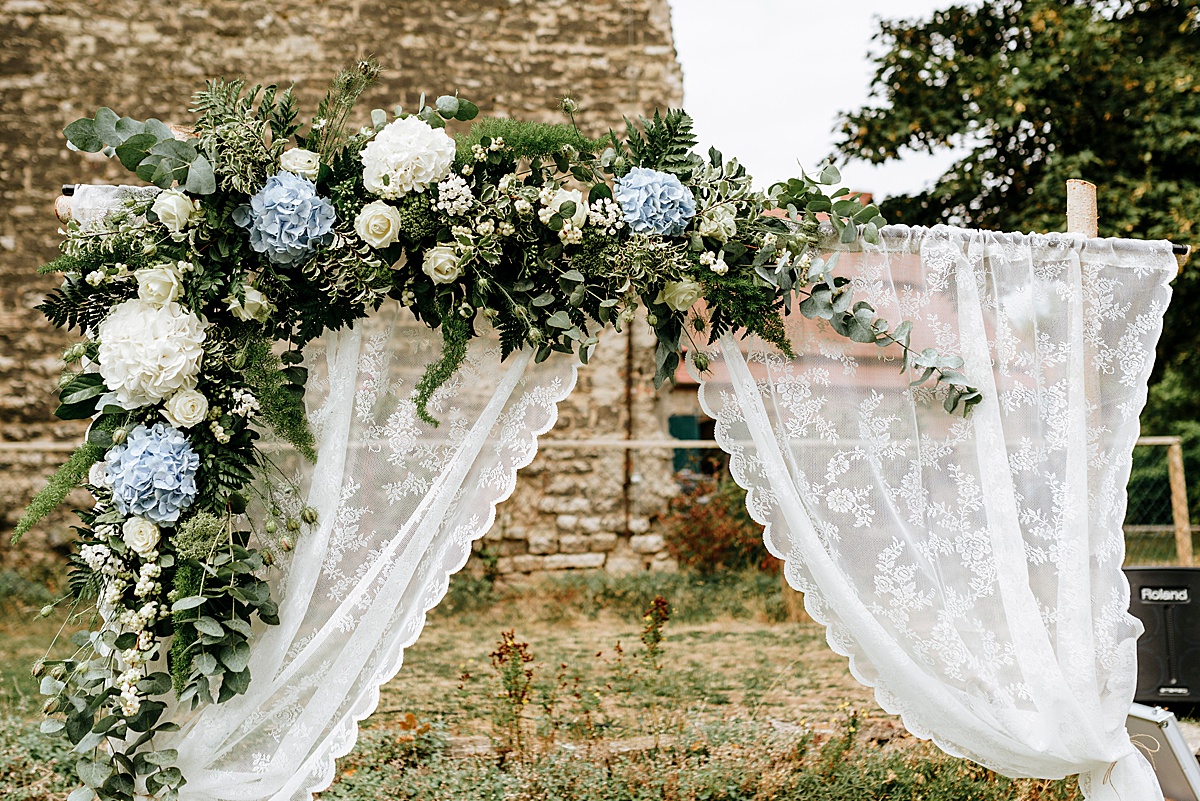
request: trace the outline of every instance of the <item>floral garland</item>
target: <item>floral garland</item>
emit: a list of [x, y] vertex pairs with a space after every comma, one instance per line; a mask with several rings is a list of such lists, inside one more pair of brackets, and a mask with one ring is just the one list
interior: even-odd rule
[[678, 109], [627, 125], [627, 135], [589, 139], [574, 128], [574, 103], [564, 100], [569, 126], [484, 118], [455, 138], [444, 124], [475, 119], [478, 109], [461, 98], [445, 96], [411, 114], [373, 110], [369, 127], [348, 130], [348, 115], [379, 67], [366, 61], [338, 76], [304, 135], [292, 92], [215, 80], [195, 96], [195, 129], [182, 139], [157, 120], [136, 121], [104, 109], [64, 130], [73, 148], [114, 156], [159, 192], [134, 197], [97, 224], [70, 224], [61, 256], [43, 269], [65, 277], [40, 308], [56, 326], [80, 328], [85, 339], [67, 351], [58, 417], [93, 420], [84, 444], [49, 483], [18, 525], [17, 539], [79, 484], [97, 498], [82, 518], [66, 601], [97, 610], [93, 631], [75, 634], [76, 655], [35, 665], [46, 701], [43, 731], [64, 733], [78, 756], [76, 801], [131, 801], [138, 794], [174, 799], [185, 782], [172, 751], [155, 748], [155, 736], [177, 728], [163, 717], [170, 692], [180, 704], [222, 703], [248, 689], [252, 622], [279, 623], [265, 575], [316, 519], [257, 442], [264, 427], [310, 458], [315, 457], [303, 410], [303, 346], [324, 331], [350, 325], [393, 297], [443, 336], [445, 349], [414, 391], [422, 419], [435, 426], [426, 404], [460, 364], [482, 318], [498, 329], [504, 356], [529, 346], [541, 361], [557, 350], [587, 361], [597, 344], [596, 327], [629, 325], [642, 306], [657, 337], [657, 385], [673, 376], [685, 346], [701, 372], [707, 368], [705, 349], [726, 332], [755, 334], [791, 355], [780, 314], [795, 308], [855, 341], [901, 348], [904, 366], [943, 386], [946, 410], [968, 409], [981, 398], [958, 371], [962, 360], [909, 349], [909, 324], [889, 326], [816, 253], [820, 215], [826, 215], [844, 242], [877, 241], [882, 218], [843, 189], [828, 192], [840, 179], [834, 167], [757, 192], [744, 168], [711, 148], [705, 160], [692, 152], [691, 120]]

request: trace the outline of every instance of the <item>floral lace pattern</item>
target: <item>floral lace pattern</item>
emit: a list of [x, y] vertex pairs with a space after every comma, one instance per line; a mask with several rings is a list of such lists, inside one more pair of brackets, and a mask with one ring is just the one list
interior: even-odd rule
[[287, 582], [280, 595], [281, 625], [264, 629], [249, 664], [254, 678], [247, 695], [174, 718], [188, 720], [175, 742], [188, 782], [180, 797], [186, 801], [305, 801], [332, 782], [335, 759], [353, 748], [359, 722], [376, 709], [379, 686], [399, 671], [404, 651], [422, 631], [426, 612], [443, 598], [451, 575], [465, 564], [473, 541], [490, 529], [497, 505], [513, 492], [517, 470], [534, 459], [537, 437], [554, 425], [559, 402], [574, 388], [576, 360], [557, 357], [535, 366], [527, 352], [500, 363], [498, 343], [484, 336], [472, 342], [466, 366], [439, 391], [428, 407], [441, 423], [436, 429], [418, 420], [411, 391], [440, 346], [437, 336], [397, 307], [387, 307], [353, 329], [327, 335], [305, 355], [312, 372], [309, 384], [310, 417], [318, 437], [318, 464], [309, 467], [309, 504], [319, 511], [317, 530], [300, 538], [287, 563]]
[[946, 415], [933, 392], [909, 388], [891, 353], [834, 341], [808, 323], [788, 318], [799, 358], [786, 360], [756, 341], [739, 343], [727, 336], [700, 393], [738, 482], [749, 491], [748, 509], [767, 529], [764, 537], [813, 616], [827, 626], [830, 645], [851, 659], [851, 669], [911, 731], [1009, 776], [1058, 777], [1078, 773], [1088, 798], [1153, 798], [1158, 786], [1124, 733], [1124, 721], [1136, 682], [1135, 643], [1142, 626], [1128, 614], [1128, 587], [1121, 572], [1126, 483], [1149, 373], [1176, 266], [1168, 244], [1095, 240], [1069, 235], [1029, 236], [891, 226], [880, 247], [842, 254], [840, 268], [887, 320], [911, 319], [914, 341], [961, 353], [969, 381], [982, 389], [985, 400], [968, 419]]

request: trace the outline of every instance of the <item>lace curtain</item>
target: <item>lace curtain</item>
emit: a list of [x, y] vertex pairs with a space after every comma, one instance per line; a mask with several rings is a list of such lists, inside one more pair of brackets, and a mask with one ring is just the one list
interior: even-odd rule
[[853, 277], [856, 296], [870, 301], [885, 319], [914, 321], [913, 341], [963, 355], [964, 371], [985, 397], [968, 418], [946, 415], [933, 391], [907, 386], [914, 374], [900, 374], [892, 352], [851, 343], [793, 314], [788, 323], [799, 359], [786, 359], [759, 343], [726, 338], [699, 393], [754, 517], [766, 526], [766, 547], [786, 563], [786, 576], [860, 682], [873, 687], [881, 707], [901, 716], [910, 732], [1009, 776], [1055, 778], [1078, 773], [1085, 797], [1097, 801], [1163, 798], [1150, 766], [1130, 742], [1124, 726], [1136, 682], [1136, 641], [1142, 625], [1128, 613], [1128, 587], [1122, 573], [1125, 489], [1155, 347], [1177, 268], [1168, 244], [892, 226], [885, 230], [882, 247], [842, 254], [838, 273]]
[[[1091, 801], [1162, 798], [1153, 774], [1123, 729], [1135, 682], [1138, 621], [1128, 614], [1128, 587], [1122, 574], [1125, 487], [1153, 355], [1176, 266], [1168, 244], [892, 226], [880, 246], [842, 253], [839, 269], [886, 319], [913, 321], [913, 342], [964, 356], [966, 374], [985, 396], [969, 418], [947, 415], [930, 388], [910, 388], [892, 350], [852, 344], [794, 313], [787, 321], [798, 359], [786, 359], [756, 341], [721, 340], [699, 393], [754, 517], [766, 525], [767, 548], [786, 561], [786, 575], [854, 673], [914, 733], [1007, 775], [1053, 778], [1076, 774]], [[173, 714], [184, 727], [173, 739], [186, 777], [183, 801], [305, 801], [332, 781], [335, 759], [353, 748], [357, 724], [377, 706], [379, 686], [399, 671], [403, 654], [494, 515], [574, 385], [576, 365], [566, 356], [533, 366], [527, 352], [501, 363], [494, 338], [473, 341], [467, 365], [439, 394], [431, 408], [441, 427], [419, 423], [409, 393], [440, 346], [438, 336], [392, 305], [352, 329], [328, 335], [308, 350], [310, 418], [319, 443], [319, 462], [300, 478], [321, 520], [272, 580], [283, 624], [261, 630], [252, 654], [250, 692], [227, 703]], [[111, 208], [121, 194], [79, 187], [72, 209]]]
[[300, 536], [282, 574], [271, 582], [280, 604], [281, 625], [262, 629], [249, 661], [252, 679], [248, 692], [226, 703], [174, 715], [187, 724], [168, 746], [180, 749], [179, 765], [188, 781], [181, 794], [183, 801], [303, 801], [332, 782], [335, 759], [352, 750], [359, 722], [376, 710], [379, 687], [399, 671], [404, 650], [417, 639], [428, 611], [444, 597], [450, 576], [465, 564], [473, 541], [491, 528], [497, 504], [512, 494], [517, 470], [534, 459], [537, 437], [556, 422], [556, 404], [574, 388], [576, 363], [560, 354], [536, 366], [526, 351], [501, 364], [498, 341], [487, 336], [472, 342], [466, 366], [436, 394], [429, 411], [441, 422], [436, 429], [418, 420], [411, 394], [424, 369], [438, 355], [441, 338], [391, 302], [370, 319], [348, 331], [327, 335], [305, 354], [311, 372], [308, 394], [319, 459], [302, 482], [310, 487], [308, 501], [320, 514], [316, 531]]

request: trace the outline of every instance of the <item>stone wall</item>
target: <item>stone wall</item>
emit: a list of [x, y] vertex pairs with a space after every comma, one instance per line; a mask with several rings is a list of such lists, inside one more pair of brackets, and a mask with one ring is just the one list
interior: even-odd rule
[[[266, 2], [262, 0], [150, 3], [131, 1], [0, 0], [0, 234], [0, 566], [36, 571], [38, 559], [62, 550], [69, 537], [69, 515], [62, 513], [41, 527], [18, 552], [7, 547], [8, 534], [26, 502], [67, 453], [28, 449], [20, 443], [54, 441], [69, 449], [82, 432], [51, 417], [60, 353], [71, 337], [50, 327], [34, 308], [54, 280], [36, 275], [36, 267], [54, 257], [59, 238], [50, 208], [61, 184], [129, 181], [127, 173], [102, 157], [69, 152], [59, 132], [67, 123], [104, 105], [136, 118], [157, 116], [168, 122], [187, 122], [188, 97], [207, 75], [246, 76], [254, 82], [294, 83], [309, 113], [339, 67], [371, 53], [385, 66], [382, 78], [364, 97], [360, 108], [415, 106], [422, 91], [431, 97], [456, 90], [479, 105], [484, 114], [558, 120], [557, 100], [568, 94], [580, 103], [579, 125], [596, 135], [625, 116], [680, 104], [683, 84], [673, 49], [667, 0], [478, 0], [465, 4], [446, 0]], [[627, 464], [624, 451], [547, 448], [527, 471], [485, 545], [505, 573], [601, 566], [616, 571], [670, 566], [650, 528], [650, 519], [676, 489], [670, 477], [670, 451], [634, 453]], [[663, 404], [652, 388], [652, 345], [646, 332], [635, 333], [631, 361], [626, 336], [608, 332], [591, 367], [581, 371], [580, 388], [562, 409], [556, 438], [666, 437]]]

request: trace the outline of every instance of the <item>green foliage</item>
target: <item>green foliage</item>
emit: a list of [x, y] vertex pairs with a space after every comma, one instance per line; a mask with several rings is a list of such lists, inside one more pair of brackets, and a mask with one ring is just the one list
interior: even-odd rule
[[202, 148], [208, 155], [215, 168], [216, 176], [223, 189], [253, 195], [277, 169], [277, 160], [288, 140], [298, 130], [296, 102], [290, 87], [279, 94], [276, 86], [253, 86], [247, 89], [245, 80], [228, 81], [216, 79], [207, 82], [206, 88], [194, 94], [192, 112], [200, 115], [194, 128]]
[[224, 538], [227, 532], [227, 524], [225, 520], [209, 512], [200, 512], [184, 520], [175, 531], [172, 542], [180, 559], [203, 561], [212, 555], [219, 542]]
[[[1062, 230], [1066, 179], [1083, 177], [1097, 184], [1100, 235], [1186, 241], [1195, 237], [1200, 219], [1200, 142], [1194, 125], [1200, 111], [1195, 76], [1200, 73], [1200, 24], [1194, 3], [1162, 0], [1123, 4], [1085, 0], [1009, 0], [948, 8], [924, 20], [883, 22], [877, 38], [883, 43], [874, 84], [877, 104], [850, 114], [844, 119], [839, 149], [844, 155], [881, 164], [907, 149], [926, 152], [963, 144], [968, 152], [927, 190], [886, 200], [881, 207], [890, 220], [911, 224], [951, 223], [1003, 230]], [[1190, 266], [1177, 280], [1159, 344], [1153, 382], [1173, 382], [1173, 394], [1186, 387], [1187, 403], [1170, 402], [1189, 419], [1200, 419], [1200, 389], [1192, 378], [1200, 372], [1200, 330], [1191, 324], [1200, 295], [1200, 271]], [[1171, 413], [1155, 409], [1167, 400], [1153, 389], [1144, 432], [1169, 434]]]
[[[203, 568], [193, 560], [182, 562], [176, 573], [176, 599], [171, 607], [176, 639], [171, 651], [172, 680], [181, 703], [190, 701], [193, 708], [200, 703], [223, 703], [247, 690], [251, 678], [249, 667], [252, 618], [256, 615], [269, 625], [278, 625], [278, 607], [271, 599], [268, 584], [256, 576], [264, 567], [262, 553], [246, 547], [247, 537], [242, 531], [235, 533], [218, 555], [207, 558]], [[219, 678], [219, 687], [214, 698], [213, 688]], [[197, 583], [196, 570], [201, 571]]]
[[611, 138], [590, 139], [584, 136], [574, 127], [570, 125], [542, 123], [506, 118], [483, 117], [471, 127], [470, 132], [456, 137], [457, 159], [464, 160], [470, 158], [473, 146], [478, 145], [486, 138], [491, 140], [502, 139], [505, 147], [515, 159], [528, 159], [550, 157], [563, 154], [565, 148], [571, 148], [580, 153], [597, 153], [611, 142]]
[[427, 424], [437, 427], [440, 423], [428, 412], [428, 405], [433, 398], [436, 391], [453, 377], [466, 358], [470, 335], [470, 326], [468, 321], [452, 311], [443, 318], [442, 326], [443, 348], [439, 359], [428, 366], [417, 385], [415, 399], [418, 417]]
[[292, 367], [285, 370], [279, 357], [275, 355], [270, 341], [263, 337], [255, 337], [246, 344], [245, 351], [244, 374], [246, 382], [251, 386], [260, 406], [260, 415], [280, 439], [293, 445], [305, 458], [315, 462], [315, 443], [307, 421], [303, 400], [303, 380], [307, 374], [302, 368]]
[[113, 306], [130, 295], [129, 286], [111, 285], [94, 289], [77, 276], [68, 276], [60, 287], [49, 292], [38, 308], [55, 327], [84, 330], [94, 330], [107, 315]]
[[[198, 636], [195, 627], [188, 624], [181, 614], [179, 619], [173, 619], [174, 634], [169, 652], [168, 663], [172, 677], [173, 687], [176, 697], [180, 696], [188, 684], [191, 674], [191, 662], [187, 655], [193, 648]], [[175, 572], [173, 583], [173, 589], [177, 598], [189, 598], [199, 596], [203, 586], [204, 570], [198, 562], [189, 560], [180, 563]]]
[[723, 479], [702, 478], [686, 487], [682, 493], [671, 500], [666, 513], [659, 521], [668, 551], [680, 564], [704, 576], [712, 576], [732, 570], [758, 569], [774, 575], [778, 572], [779, 562], [767, 552], [762, 540], [763, 528], [750, 517], [746, 508], [746, 493], [727, 474]]
[[347, 143], [346, 129], [349, 118], [360, 95], [378, 78], [381, 66], [373, 59], [368, 58], [357, 63], [353, 68], [339, 70], [324, 98], [320, 101], [313, 125], [304, 143], [307, 148], [320, 154], [323, 163], [332, 164]]
[[396, 205], [400, 218], [400, 230], [405, 238], [411, 243], [415, 244], [431, 238], [436, 234], [441, 224], [433, 210], [428, 193], [411, 193], [400, 199]]
[[162, 188], [168, 188], [176, 182], [192, 194], [212, 194], [216, 189], [212, 164], [192, 143], [176, 139], [170, 128], [154, 118], [141, 122], [128, 117], [120, 117], [109, 108], [100, 108], [94, 118], [81, 118], [68, 125], [63, 132], [70, 143], [83, 152], [103, 152], [108, 155], [115, 154], [127, 169], [136, 173], [139, 178]]
[[664, 117], [656, 110], [652, 119], [639, 116], [641, 130], [626, 118], [627, 137], [626, 144], [632, 165], [676, 174], [684, 181], [689, 179], [694, 169], [701, 164], [699, 157], [690, 151], [697, 143], [692, 131], [693, 119], [681, 109], [669, 109]]
[[29, 503], [15, 528], [11, 543], [14, 545], [41, 520], [60, 506], [70, 492], [83, 483], [92, 464], [103, 456], [105, 449], [95, 444], [86, 443], [72, 453], [68, 459], [48, 480], [46, 485]]

